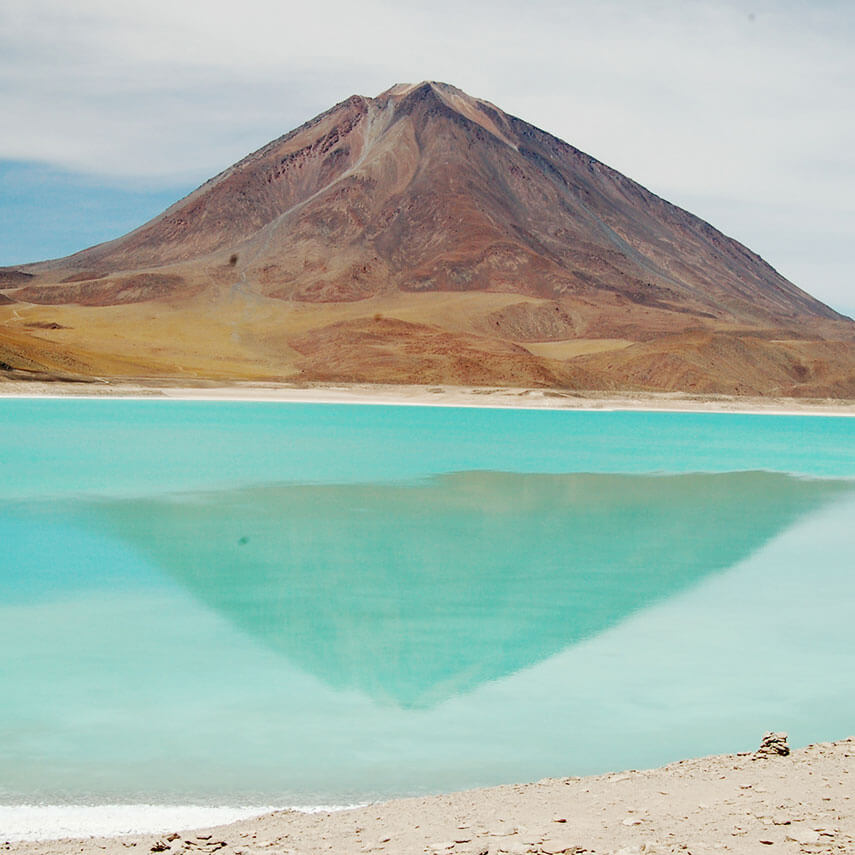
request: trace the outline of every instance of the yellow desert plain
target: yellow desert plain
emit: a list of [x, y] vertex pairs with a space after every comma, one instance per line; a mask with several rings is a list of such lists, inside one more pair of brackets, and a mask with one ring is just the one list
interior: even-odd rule
[[[768, 388], [766, 369], [773, 348], [782, 346], [826, 372], [825, 383], [847, 380], [846, 368], [816, 357], [817, 352], [845, 351], [846, 343], [806, 341], [754, 341], [760, 355], [753, 376], [745, 372], [742, 392], [717, 382], [683, 382], [695, 365], [698, 377], [709, 373], [705, 361], [713, 350], [725, 365], [734, 341], [728, 333], [697, 330], [646, 342], [595, 335], [544, 341], [497, 339], [486, 334], [495, 316], [527, 317], [540, 311], [553, 311], [553, 302], [503, 293], [467, 293], [389, 294], [362, 301], [318, 305], [276, 300], [221, 286], [189, 298], [111, 306], [0, 304], [0, 362], [14, 370], [0, 373], [0, 384], [25, 392], [40, 380], [94, 381], [90, 389], [103, 382], [203, 386], [234, 382], [297, 385], [350, 384], [551, 389], [564, 395], [654, 401], [658, 396], [725, 401], [736, 393], [748, 408], [769, 408], [777, 398], [791, 398], [793, 391]], [[810, 400], [835, 399], [844, 409], [848, 398], [820, 388], [798, 396], [799, 404], [775, 405], [775, 409], [805, 408]], [[649, 383], [631, 382], [623, 368], [643, 362], [662, 367]], [[670, 352], [679, 352], [679, 359], [669, 360]]]

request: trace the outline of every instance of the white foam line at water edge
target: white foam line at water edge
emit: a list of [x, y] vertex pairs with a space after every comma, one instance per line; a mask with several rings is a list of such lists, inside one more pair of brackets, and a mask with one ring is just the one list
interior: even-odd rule
[[834, 404], [791, 409], [744, 404], [725, 406], [714, 403], [685, 401], [678, 403], [601, 399], [587, 406], [538, 398], [536, 404], [529, 398], [526, 403], [504, 399], [487, 402], [473, 399], [467, 395], [447, 401], [425, 398], [414, 400], [406, 397], [321, 394], [317, 396], [253, 393], [238, 395], [203, 391], [197, 395], [194, 389], [174, 390], [158, 389], [157, 393], [148, 395], [117, 393], [83, 394], [48, 394], [13, 391], [1, 387], [0, 399], [40, 400], [77, 400], [106, 401], [115, 400], [164, 402], [171, 401], [219, 403], [237, 404], [242, 403], [349, 405], [365, 405], [462, 409], [541, 411], [598, 413], [633, 412], [683, 414], [840, 417], [855, 418], [855, 411], [848, 400], [838, 405], [847, 409], [836, 409]]
[[95, 805], [45, 805], [22, 804], [18, 805], [0, 805], [0, 842], [51, 840], [68, 838], [109, 837], [133, 834], [155, 834], [218, 826], [280, 810], [293, 810], [308, 813], [340, 811], [354, 808], [360, 805], [268, 806], [218, 806], [127, 804]]

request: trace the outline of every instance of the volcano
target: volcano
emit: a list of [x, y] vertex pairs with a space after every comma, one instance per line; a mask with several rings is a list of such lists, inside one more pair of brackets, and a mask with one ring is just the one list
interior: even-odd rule
[[574, 147], [445, 83], [398, 84], [375, 98], [353, 96], [225, 170], [137, 231], [62, 259], [0, 270], [0, 377], [55, 376], [80, 377], [479, 384], [602, 390], [671, 390], [706, 393], [855, 397], [855, 324], [794, 285], [743, 245]]

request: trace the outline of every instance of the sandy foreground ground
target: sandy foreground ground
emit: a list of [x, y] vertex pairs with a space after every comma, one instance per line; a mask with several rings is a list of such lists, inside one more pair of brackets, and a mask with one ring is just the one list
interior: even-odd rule
[[585, 853], [608, 855], [739, 853], [855, 853], [855, 737], [843, 741], [808, 746], [787, 756], [729, 755], [682, 761], [651, 771], [635, 771], [584, 778], [553, 779], [438, 796], [397, 800], [339, 812], [311, 814], [284, 811], [215, 828], [153, 835], [0, 844], [0, 849], [22, 855], [76, 855], [80, 853], [164, 853], [168, 855], [260, 855], [264, 853], [353, 853], [471, 855]]
[[271, 401], [317, 403], [344, 403], [488, 407], [535, 409], [619, 410], [640, 410], [837, 415], [855, 416], [855, 400], [690, 395], [683, 393], [618, 393], [522, 388], [360, 384], [312, 384], [303, 386], [269, 383], [200, 383], [193, 385], [145, 380], [132, 382], [74, 382], [12, 381], [0, 382], [0, 397], [84, 397], [165, 398], [187, 400], [237, 401]]

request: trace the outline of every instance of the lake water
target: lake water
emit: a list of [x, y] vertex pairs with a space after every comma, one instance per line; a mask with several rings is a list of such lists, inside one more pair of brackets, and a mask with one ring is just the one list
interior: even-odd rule
[[849, 735], [855, 711], [855, 526], [855, 418], [537, 411], [343, 405], [5, 399], [0, 404], [0, 823], [22, 805], [327, 805], [513, 781], [652, 766], [687, 756], [753, 749], [767, 729], [788, 730], [795, 745]]

